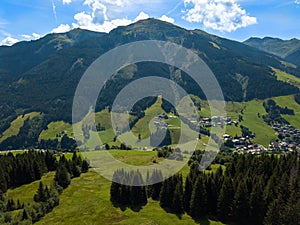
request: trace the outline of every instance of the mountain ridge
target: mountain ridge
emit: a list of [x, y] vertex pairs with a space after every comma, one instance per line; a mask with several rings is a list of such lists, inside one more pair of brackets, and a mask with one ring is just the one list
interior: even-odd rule
[[[298, 89], [288, 84], [278, 81], [270, 67], [276, 68], [300, 77], [300, 69], [283, 65], [281, 58], [238, 42], [212, 35], [200, 30], [187, 30], [166, 22], [153, 19], [147, 19], [125, 26], [116, 28], [109, 33], [100, 33], [77, 29], [66, 33], [56, 34], [50, 34], [36, 41], [18, 43], [10, 47], [0, 47], [0, 96], [2, 114], [0, 119], [4, 121], [0, 125], [0, 132], [3, 132], [8, 123], [15, 116], [29, 112], [37, 111], [45, 114], [49, 122], [58, 120], [71, 121], [72, 100], [78, 83], [81, 77], [90, 64], [101, 55], [117, 46], [135, 41], [146, 40], [155, 40], [170, 41], [193, 50], [207, 63], [214, 73], [221, 86], [227, 101], [246, 101], [257, 98], [262, 99], [275, 96], [288, 95], [298, 93]], [[130, 78], [119, 75], [127, 72], [127, 68], [117, 74], [115, 78], [107, 83], [106, 88], [100, 94], [101, 99], [98, 103], [97, 111], [112, 104], [114, 97], [124, 86], [134, 80], [152, 73], [169, 78], [172, 72], [178, 69], [170, 69], [169, 65], [140, 63], [136, 65], [138, 69]], [[178, 83], [190, 93], [205, 98], [202, 92], [187, 75], [182, 72]], [[247, 80], [247, 83], [240, 81]]]
[[284, 40], [279, 38], [267, 37], [261, 38], [253, 37], [243, 42], [243, 43], [261, 50], [275, 55], [284, 59], [289, 62], [294, 64], [298, 66], [300, 66], [300, 40], [296, 38], [293, 38], [289, 40]]

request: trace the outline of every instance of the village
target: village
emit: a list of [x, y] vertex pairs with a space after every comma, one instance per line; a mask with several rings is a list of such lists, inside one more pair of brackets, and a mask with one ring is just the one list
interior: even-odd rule
[[[252, 133], [246, 128], [240, 125], [241, 129], [246, 129], [242, 136], [237, 136], [233, 137], [227, 133], [223, 135], [223, 144], [233, 150], [232, 153], [245, 154], [258, 154], [267, 153], [282, 154], [296, 151], [300, 151], [300, 130], [288, 124], [284, 124], [274, 123], [272, 127], [275, 133], [278, 138], [270, 142], [269, 146], [266, 147], [253, 141], [253, 138], [255, 138], [255, 134]], [[219, 116], [214, 116], [212, 117], [202, 118], [198, 121], [193, 120], [190, 118], [186, 121], [191, 128], [199, 129], [200, 127], [204, 128], [217, 127], [224, 127], [225, 125], [230, 126], [234, 125], [235, 126], [239, 126], [239, 121], [231, 120], [231, 118]], [[154, 122], [155, 126], [166, 130], [169, 125], [162, 120], [170, 118], [168, 117], [170, 116], [162, 114], [158, 114], [157, 118]]]
[[286, 151], [292, 152], [295, 150], [300, 150], [300, 130], [293, 127], [294, 126], [283, 124], [273, 124], [272, 128], [276, 131], [278, 138], [277, 140], [270, 143], [269, 148], [270, 150], [275, 151], [288, 152]]
[[272, 127], [275, 133], [278, 138], [275, 140], [270, 142], [268, 148], [265, 147], [252, 141], [252, 137], [248, 136], [242, 137], [234, 137], [234, 138], [227, 134], [223, 135], [224, 144], [235, 149], [234, 152], [241, 154], [251, 154], [272, 153], [276, 153], [280, 154], [280, 153], [284, 154], [289, 152], [300, 151], [300, 130], [293, 127], [293, 126], [285, 124], [281, 124], [275, 123]]

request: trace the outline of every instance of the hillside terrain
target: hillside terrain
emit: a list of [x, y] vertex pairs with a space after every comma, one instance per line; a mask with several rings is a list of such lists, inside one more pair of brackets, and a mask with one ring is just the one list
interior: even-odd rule
[[[240, 111], [244, 108], [243, 120], [240, 124], [249, 128], [257, 135], [255, 141], [265, 146], [276, 137], [271, 127], [266, 125], [262, 118], [257, 118], [256, 111], [263, 115], [267, 114], [262, 104], [267, 99], [282, 96], [291, 96], [299, 92], [300, 69], [283, 58], [283, 53], [290, 45], [278, 53], [274, 52], [270, 54], [242, 43], [215, 36], [199, 30], [187, 30], [169, 23], [153, 19], [146, 19], [124, 27], [119, 27], [109, 33], [100, 33], [77, 29], [61, 34], [50, 34], [36, 41], [18, 43], [10, 47], [4, 46], [0, 47], [0, 111], [0, 149], [60, 146], [62, 141], [65, 149], [76, 146], [72, 139], [71, 114], [73, 97], [77, 85], [81, 77], [90, 64], [101, 55], [117, 46], [135, 41], [146, 40], [157, 40], [170, 41], [191, 49], [205, 61], [214, 73], [222, 89], [225, 99], [231, 107], [227, 107], [228, 116], [237, 121], [241, 115]], [[122, 88], [136, 79], [154, 74], [175, 81], [189, 93], [202, 101], [198, 102], [199, 114], [203, 117], [210, 117], [210, 113], [202, 91], [189, 76], [177, 68], [173, 68], [168, 65], [150, 62], [143, 62], [123, 68], [108, 81], [101, 92], [96, 107], [96, 122], [97, 128], [89, 128], [85, 136], [80, 141], [80, 146], [91, 145], [98, 148], [96, 139], [98, 134], [105, 144], [118, 146], [129, 137], [126, 133], [119, 135], [120, 141], [111, 127], [109, 110], [116, 96]], [[156, 99], [147, 98], [138, 102], [133, 108], [130, 114], [130, 124], [135, 137], [147, 138], [154, 132], [146, 125], [153, 125], [152, 119], [161, 113], [171, 116], [176, 114], [175, 110], [165, 101], [155, 103]], [[182, 127], [178, 126], [179, 120], [170, 118], [162, 122], [168, 125], [168, 144], [176, 144]], [[228, 126], [226, 132], [233, 136], [242, 134], [239, 126]], [[283, 115], [288, 120], [295, 121], [294, 115], [289, 116]], [[137, 145], [142, 147], [149, 145], [142, 142]], [[296, 105], [292, 103], [292, 109], [297, 111]], [[203, 134], [204, 142], [207, 142], [207, 136]], [[77, 123], [78, 127], [85, 125]], [[206, 129], [201, 132], [207, 134]], [[136, 141], [130, 140], [131, 144]], [[294, 101], [292, 96], [290, 101]]]
[[[296, 76], [300, 76], [299, 69], [288, 66], [278, 57], [252, 48], [238, 42], [211, 35], [199, 30], [190, 31], [156, 19], [147, 19], [125, 27], [120, 27], [107, 34], [103, 33], [97, 33], [78, 29], [62, 34], [50, 34], [36, 41], [18, 43], [11, 47], [0, 47], [0, 60], [1, 120], [0, 132], [9, 126], [6, 121], [12, 121], [13, 115], [35, 111], [44, 113], [49, 121], [60, 120], [70, 122], [72, 100], [77, 85], [84, 72], [93, 61], [107, 51], [119, 45], [140, 40], [162, 40], [176, 43], [193, 50], [210, 66], [221, 86], [227, 100], [236, 101], [250, 100], [255, 98], [262, 99], [269, 97], [292, 94], [296, 93], [298, 90], [282, 82], [276, 80], [272, 74], [270, 66], [290, 73]], [[149, 63], [141, 63], [136, 65], [136, 69], [131, 76], [123, 76], [133, 71], [129, 68], [125, 68], [117, 74], [115, 79], [110, 81], [100, 95], [101, 100], [98, 104], [97, 111], [103, 109], [111, 104], [114, 97], [126, 84], [137, 78], [153, 74], [174, 79], [173, 69], [166, 65]], [[177, 73], [176, 82], [186, 88], [188, 92], [204, 98], [203, 92], [190, 81], [185, 73]]]
[[243, 43], [256, 48], [275, 55], [280, 57], [291, 63], [293, 63], [288, 66], [293, 66], [292, 64], [296, 65], [296, 66], [300, 67], [300, 40], [299, 40], [295, 38], [288, 40], [283, 40], [278, 38], [266, 37], [264, 38], [251, 38], [247, 40]]
[[[37, 40], [20, 42], [12, 46], [0, 46], [0, 225], [57, 224], [74, 225], [81, 224], [164, 225], [168, 224], [181, 225], [248, 225], [299, 224], [300, 214], [300, 40], [294, 39], [284, 41], [277, 38], [251, 38], [243, 43], [212, 35], [200, 30], [189, 30], [155, 19], [147, 19], [114, 29], [107, 34], [78, 29], [58, 34], [49, 34]], [[179, 68], [161, 63], [146, 61], [122, 67], [107, 80], [99, 94], [95, 107], [90, 106], [89, 100], [81, 99], [79, 106], [89, 105], [77, 121], [72, 121], [72, 108], [75, 91], [84, 73], [95, 60], [112, 49], [121, 45], [144, 40], [157, 40], [171, 42], [192, 50], [210, 67], [221, 87], [225, 100], [209, 99], [193, 78]], [[157, 86], [148, 86], [157, 93], [138, 100], [126, 113], [114, 109], [115, 100], [128, 84], [151, 75], [172, 80], [188, 93], [191, 101], [186, 101], [173, 92], [175, 84], [162, 88], [180, 102], [180, 109], [175, 108]], [[122, 99], [124, 105], [129, 105], [134, 92], [146, 90], [147, 85], [138, 85], [130, 89], [131, 96]], [[210, 103], [223, 103], [220, 109]], [[85, 85], [86, 92], [92, 91], [90, 85]]]

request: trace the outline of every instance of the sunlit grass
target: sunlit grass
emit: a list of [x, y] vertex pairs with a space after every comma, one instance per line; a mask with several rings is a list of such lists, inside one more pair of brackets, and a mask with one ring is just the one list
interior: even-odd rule
[[17, 135], [18, 135], [19, 132], [21, 127], [24, 125], [24, 121], [28, 119], [28, 118], [31, 119], [40, 115], [40, 113], [38, 112], [32, 112], [24, 115], [19, 116], [13, 121], [11, 123], [10, 127], [6, 130], [3, 133], [1, 138], [0, 136], [0, 142], [1, 142], [12, 136]]

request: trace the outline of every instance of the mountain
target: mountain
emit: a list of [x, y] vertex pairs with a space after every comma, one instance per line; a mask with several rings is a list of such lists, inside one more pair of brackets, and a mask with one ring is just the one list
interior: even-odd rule
[[267, 37], [260, 39], [262, 38], [254, 38], [254, 37], [245, 41], [244, 44], [251, 46], [266, 52], [273, 54], [282, 58], [289, 62], [290, 62], [300, 67], [300, 40], [299, 40], [295, 38], [288, 40], [284, 40], [277, 38]]
[[[119, 27], [109, 33], [100, 33], [77, 29], [61, 34], [50, 34], [36, 41], [21, 42], [9, 47], [0, 46], [0, 108], [1, 112], [0, 119], [0, 134], [4, 131], [13, 119], [19, 115], [34, 111], [44, 113], [47, 122], [61, 120], [71, 122], [72, 101], [78, 82], [85, 71], [92, 62], [104, 53], [119, 45], [141, 40], [158, 40], [169, 41], [179, 44], [196, 52], [208, 65], [216, 76], [224, 93], [226, 100], [231, 101], [244, 101], [298, 93], [298, 89], [286, 83], [278, 81], [270, 66], [300, 77], [300, 70], [284, 63], [282, 58], [256, 49], [245, 44], [212, 35], [200, 30], [187, 30], [169, 23], [154, 19], [146, 19], [127, 26]], [[202, 98], [206, 98], [199, 87], [195, 85], [191, 78], [186, 74], [164, 64], [144, 62], [136, 65], [134, 70], [129, 66], [123, 69], [110, 80], [100, 94], [101, 98], [97, 105], [98, 111], [112, 104], [115, 96], [125, 85], [135, 79], [153, 74], [173, 79], [189, 92]]]

